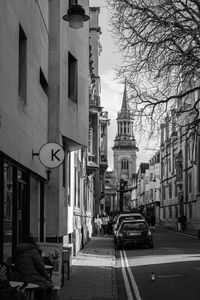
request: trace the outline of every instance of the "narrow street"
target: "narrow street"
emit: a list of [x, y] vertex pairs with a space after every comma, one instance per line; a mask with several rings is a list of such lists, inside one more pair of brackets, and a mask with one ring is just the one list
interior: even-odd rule
[[[184, 299], [196, 300], [199, 299], [200, 289], [199, 281], [200, 271], [200, 242], [198, 238], [162, 228], [158, 228], [154, 234], [154, 241], [155, 245], [154, 249], [143, 248], [121, 250], [116, 252], [117, 260], [117, 274], [119, 295], [119, 299], [124, 299], [125, 292], [128, 294], [127, 299], [133, 299], [152, 300], [161, 299], [165, 300], [169, 299], [173, 300]], [[155, 280], [151, 280], [152, 272], [155, 274]]]

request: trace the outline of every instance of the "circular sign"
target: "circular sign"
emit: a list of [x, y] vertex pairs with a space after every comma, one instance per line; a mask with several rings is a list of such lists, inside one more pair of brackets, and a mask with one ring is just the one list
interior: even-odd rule
[[40, 161], [45, 167], [50, 168], [55, 168], [59, 167], [62, 163], [64, 159], [65, 154], [63, 149], [59, 144], [55, 143], [48, 143], [44, 145], [43, 145], [40, 150], [39, 153], [39, 157]]

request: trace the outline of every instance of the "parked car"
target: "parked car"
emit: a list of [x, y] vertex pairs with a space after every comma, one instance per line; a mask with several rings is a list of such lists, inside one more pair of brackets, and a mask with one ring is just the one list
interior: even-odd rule
[[153, 241], [153, 237], [152, 233], [148, 224], [145, 220], [126, 220], [122, 222], [121, 223], [119, 229], [117, 232], [116, 237], [116, 245], [117, 249], [120, 249], [121, 247], [141, 245], [148, 245], [150, 249], [154, 247]]
[[116, 239], [115, 238], [118, 230], [122, 221], [129, 220], [145, 220], [145, 219], [142, 214], [138, 213], [123, 213], [118, 215], [113, 228], [114, 241], [116, 241]]

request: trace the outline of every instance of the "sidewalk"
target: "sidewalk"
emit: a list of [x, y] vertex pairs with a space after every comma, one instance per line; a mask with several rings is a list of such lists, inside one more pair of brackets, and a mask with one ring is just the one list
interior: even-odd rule
[[178, 231], [178, 229], [173, 227], [169, 227], [162, 225], [159, 226], [165, 228], [166, 228], [166, 229], [174, 231], [180, 232], [184, 234], [187, 234], [192, 235], [198, 237], [199, 235], [199, 234], [198, 230], [186, 228], [183, 232], [183, 230]]
[[108, 236], [104, 237], [92, 237], [84, 249], [81, 250], [77, 256], [73, 258], [72, 265], [72, 272], [68, 281], [66, 275], [65, 278], [64, 287], [61, 288], [60, 295], [60, 300], [117, 300], [118, 298], [116, 278], [115, 267], [115, 255], [113, 241], [113, 237]]

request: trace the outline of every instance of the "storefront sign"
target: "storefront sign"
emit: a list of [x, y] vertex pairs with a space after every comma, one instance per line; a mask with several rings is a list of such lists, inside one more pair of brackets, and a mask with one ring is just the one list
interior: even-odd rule
[[64, 151], [60, 145], [56, 143], [48, 143], [44, 145], [43, 145], [40, 150], [39, 153], [39, 157], [40, 161], [45, 167], [50, 168], [56, 168], [61, 165], [64, 159]]

